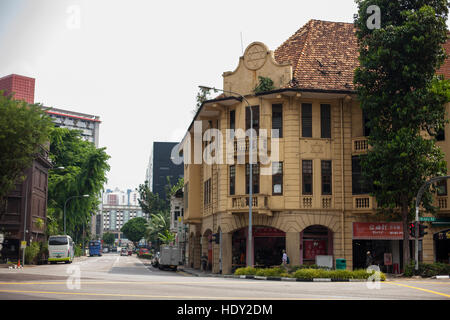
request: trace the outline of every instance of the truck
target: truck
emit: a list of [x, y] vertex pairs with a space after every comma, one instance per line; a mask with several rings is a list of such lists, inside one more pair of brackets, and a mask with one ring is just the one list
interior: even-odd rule
[[177, 246], [171, 246], [165, 245], [167, 246], [161, 246], [160, 250], [160, 254], [158, 264], [158, 268], [161, 269], [169, 268], [173, 270], [177, 270], [178, 265], [182, 264], [181, 263], [181, 259], [180, 248]]

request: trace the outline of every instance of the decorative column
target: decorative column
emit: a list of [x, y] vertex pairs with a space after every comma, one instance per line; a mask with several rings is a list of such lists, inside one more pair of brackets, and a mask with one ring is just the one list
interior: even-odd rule
[[222, 233], [222, 243], [220, 244], [222, 247], [222, 273], [225, 274], [231, 274], [232, 272], [232, 233]]
[[[286, 232], [286, 252], [288, 256], [290, 261], [290, 265], [299, 265], [301, 264], [300, 259], [300, 233], [298, 232]], [[281, 263], [281, 256], [280, 258], [280, 265]]]

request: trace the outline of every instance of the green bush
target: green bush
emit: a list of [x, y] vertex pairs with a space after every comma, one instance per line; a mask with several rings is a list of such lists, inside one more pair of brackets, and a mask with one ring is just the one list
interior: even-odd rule
[[322, 269], [309, 269], [301, 268], [294, 272], [293, 276], [298, 279], [311, 280], [314, 278], [328, 278], [327, 275], [327, 271], [326, 271]]
[[236, 269], [235, 273], [233, 274], [238, 275], [256, 275], [257, 271], [257, 269], [252, 267], [243, 267], [245, 268], [240, 268]]
[[40, 246], [39, 242], [31, 242], [31, 244], [25, 248], [25, 262], [26, 264], [30, 264], [35, 263], [40, 250]]
[[404, 276], [409, 277], [416, 275], [424, 277], [432, 277], [438, 275], [449, 275], [450, 273], [450, 265], [441, 263], [425, 264], [427, 263], [419, 263], [419, 267], [417, 271], [415, 269], [415, 265], [414, 261], [411, 261], [406, 267], [404, 272]]
[[74, 248], [74, 255], [75, 257], [79, 257], [83, 255], [83, 251], [81, 247], [81, 245], [75, 245]]
[[280, 267], [273, 267], [275, 268], [259, 269], [258, 269], [255, 275], [259, 276], [270, 277], [280, 277], [282, 273], [285, 273], [286, 271], [284, 268]]

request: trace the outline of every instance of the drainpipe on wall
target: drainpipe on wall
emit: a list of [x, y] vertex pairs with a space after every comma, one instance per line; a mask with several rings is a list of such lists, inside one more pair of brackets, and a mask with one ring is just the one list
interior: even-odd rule
[[342, 258], [345, 258], [345, 239], [344, 235], [345, 225], [345, 216], [344, 218], [345, 212], [345, 196], [344, 191], [345, 193], [344, 160], [344, 141], [343, 120], [343, 116], [344, 108], [343, 99], [340, 99], [341, 105], [341, 117], [340, 121], [341, 135], [341, 178], [342, 182], [341, 197], [342, 204], [341, 227], [341, 242]]

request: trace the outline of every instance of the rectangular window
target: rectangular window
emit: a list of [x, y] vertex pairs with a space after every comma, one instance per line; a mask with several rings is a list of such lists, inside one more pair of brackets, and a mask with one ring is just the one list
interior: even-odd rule
[[283, 191], [283, 162], [273, 162], [272, 165], [272, 189], [273, 195], [282, 195]]
[[[255, 194], [259, 193], [259, 179], [260, 181], [259, 172], [259, 164], [252, 164], [252, 182], [253, 180], [252, 187], [252, 193]], [[246, 194], [249, 194], [249, 184], [250, 168], [250, 164], [246, 164]]]
[[229, 129], [235, 130], [235, 110], [231, 110], [230, 113], [230, 120]]
[[307, 103], [303, 103], [301, 112], [302, 114], [302, 137], [312, 137], [312, 104]]
[[436, 136], [436, 141], [445, 141], [445, 130], [443, 129], [439, 131]]
[[321, 104], [321, 138], [331, 138], [331, 108], [330, 104]]
[[211, 179], [209, 179], [204, 182], [204, 204], [207, 205], [211, 203]]
[[364, 177], [362, 173], [362, 169], [360, 161], [361, 161], [359, 156], [353, 156], [352, 159], [352, 194], [354, 195], [363, 194], [369, 194], [371, 189], [369, 184]]
[[448, 195], [447, 190], [447, 180], [443, 180], [436, 183], [437, 195], [440, 196], [446, 196]]
[[229, 167], [229, 175], [230, 195], [234, 195], [235, 193], [235, 182], [236, 178], [235, 165], [233, 165]]
[[278, 137], [281, 138], [283, 137], [283, 130], [282, 111], [282, 104], [273, 104], [272, 107], [272, 129], [274, 130], [278, 130]]
[[312, 195], [313, 193], [313, 161], [311, 160], [302, 160], [302, 174], [303, 184], [302, 182], [303, 188], [303, 195]]
[[331, 160], [322, 160], [321, 163], [322, 183], [322, 195], [331, 195], [332, 193], [332, 164]]
[[252, 127], [258, 134], [259, 130], [259, 124], [260, 126], [259, 117], [259, 106], [251, 106], [253, 114], [253, 126], [251, 126], [250, 122], [251, 116], [250, 107], [246, 107], [246, 130], [250, 129]]

